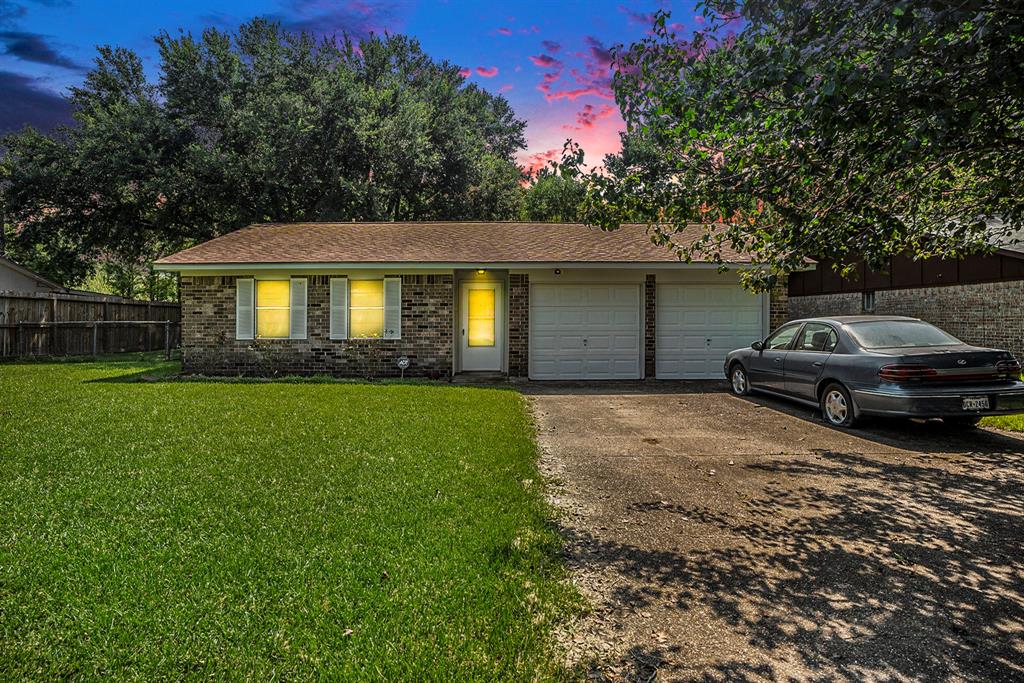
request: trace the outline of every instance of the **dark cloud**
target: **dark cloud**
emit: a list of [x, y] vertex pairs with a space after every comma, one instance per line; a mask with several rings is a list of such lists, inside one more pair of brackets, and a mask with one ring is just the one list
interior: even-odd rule
[[365, 37], [372, 33], [396, 32], [403, 24], [401, 13], [402, 4], [396, 0], [350, 0], [339, 2], [335, 0], [289, 0], [285, 3], [283, 12], [270, 16], [291, 30], [307, 32], [319, 36], [329, 36], [346, 34], [359, 38]]
[[545, 49], [545, 50], [552, 53], [557, 52], [561, 49], [561, 45], [554, 41], [548, 40], [544, 40], [540, 42]]
[[17, 4], [4, 0], [0, 0], [0, 26], [9, 26], [26, 15], [27, 9], [22, 5]]
[[60, 67], [73, 70], [84, 70], [84, 67], [66, 56], [61, 54], [48, 43], [46, 37], [39, 34], [21, 31], [0, 31], [0, 42], [3, 46], [4, 54], [13, 56], [25, 61]]
[[0, 92], [4, 95], [0, 99], [0, 134], [18, 130], [27, 125], [31, 125], [41, 130], [48, 131], [59, 125], [72, 123], [70, 103], [64, 97], [40, 88], [36, 80], [22, 75], [6, 71], [0, 71]]

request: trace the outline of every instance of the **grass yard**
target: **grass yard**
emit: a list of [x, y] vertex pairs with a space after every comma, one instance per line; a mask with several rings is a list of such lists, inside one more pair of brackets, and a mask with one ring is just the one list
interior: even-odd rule
[[981, 425], [1008, 431], [1013, 431], [1020, 432], [1024, 431], [1024, 415], [1009, 415], [1007, 416], [998, 416], [983, 418]]
[[535, 443], [521, 397], [512, 391], [416, 384], [169, 382], [122, 381], [142, 373], [168, 374], [176, 365], [139, 357], [126, 362], [0, 364], [0, 625], [0, 678], [193, 678], [476, 679], [549, 679], [563, 676], [549, 633], [578, 603], [563, 579], [558, 535], [548, 527], [535, 461]]

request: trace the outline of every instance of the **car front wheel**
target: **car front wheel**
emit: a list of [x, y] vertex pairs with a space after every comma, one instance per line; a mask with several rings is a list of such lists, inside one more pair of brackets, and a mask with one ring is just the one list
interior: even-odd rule
[[733, 394], [739, 396], [746, 396], [750, 392], [749, 380], [744, 368], [740, 363], [735, 363], [730, 372], [730, 385]]
[[820, 404], [823, 417], [826, 422], [833, 426], [849, 428], [855, 426], [856, 420], [853, 401], [848, 390], [840, 384], [834, 383], [828, 386], [822, 394]]

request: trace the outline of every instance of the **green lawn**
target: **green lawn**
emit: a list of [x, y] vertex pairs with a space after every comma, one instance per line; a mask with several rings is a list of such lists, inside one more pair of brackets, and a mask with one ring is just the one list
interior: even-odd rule
[[185, 382], [109, 381], [174, 371], [176, 365], [138, 358], [128, 362], [0, 364], [0, 678], [189, 678], [476, 679], [548, 679], [562, 677], [549, 632], [576, 604], [558, 559], [559, 536], [547, 525], [531, 428], [520, 396], [512, 391], [413, 384]]
[[985, 418], [981, 421], [982, 426], [986, 426], [1009, 431], [1024, 431], [1024, 415], [1019, 415], [999, 416]]

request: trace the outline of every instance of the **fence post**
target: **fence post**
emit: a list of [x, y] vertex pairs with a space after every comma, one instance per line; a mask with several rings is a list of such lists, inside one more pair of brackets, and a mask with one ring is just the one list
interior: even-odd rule
[[15, 340], [15, 356], [19, 357], [23, 355], [23, 325], [20, 321], [17, 324]]
[[169, 361], [171, 358], [171, 342], [170, 338], [171, 330], [171, 324], [170, 320], [164, 321], [164, 331], [165, 353], [165, 359]]
[[49, 337], [49, 355], [53, 358], [56, 354], [56, 338], [58, 329], [55, 324], [57, 315], [57, 302], [56, 293], [51, 296], [50, 316]]
[[98, 323], [95, 321], [93, 321], [92, 332], [92, 356], [95, 358], [98, 354]]

